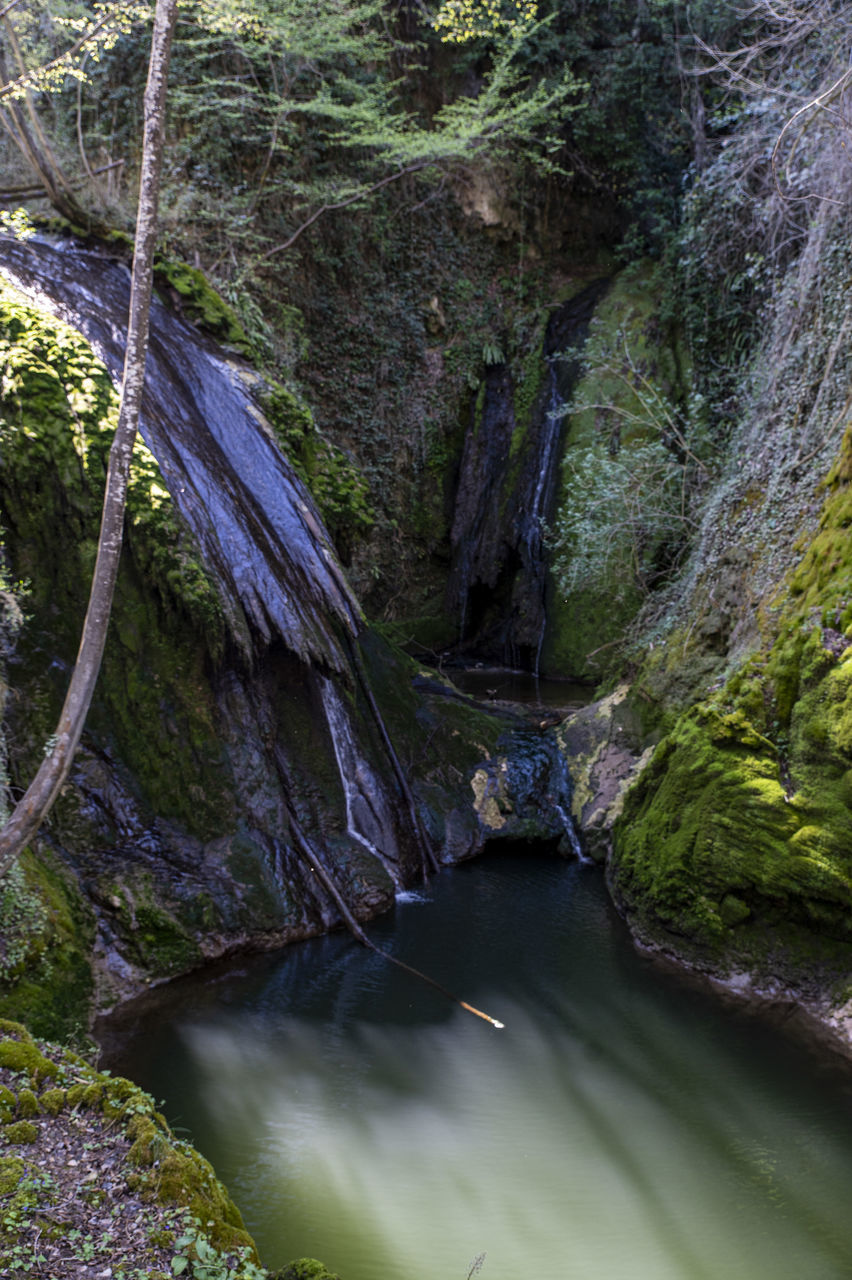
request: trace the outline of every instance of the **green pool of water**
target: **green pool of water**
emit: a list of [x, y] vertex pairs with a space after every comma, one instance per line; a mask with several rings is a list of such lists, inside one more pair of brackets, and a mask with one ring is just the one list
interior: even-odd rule
[[164, 1102], [170, 1119], [189, 1133], [229, 1186], [269, 1267], [303, 1255], [319, 1257], [348, 1280], [464, 1280], [480, 1254], [482, 1280], [828, 1280], [852, 1276], [852, 1098], [848, 1074], [776, 1026], [722, 1006], [715, 997], [648, 964], [634, 952], [593, 867], [510, 855], [442, 873], [420, 898], [399, 903], [393, 916], [370, 926], [375, 940], [507, 1025], [498, 1032], [339, 934], [174, 989], [146, 1014], [130, 1012], [104, 1064], [132, 1075]]

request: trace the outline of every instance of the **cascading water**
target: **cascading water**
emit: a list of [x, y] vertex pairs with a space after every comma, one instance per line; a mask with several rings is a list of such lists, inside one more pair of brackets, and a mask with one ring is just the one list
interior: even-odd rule
[[[263, 388], [260, 379], [154, 298], [140, 433], [156, 458], [175, 505], [197, 540], [205, 566], [216, 584], [240, 659], [214, 674], [221, 722], [229, 736], [229, 758], [245, 831], [236, 834], [240, 855], [257, 861], [257, 870], [239, 872], [275, 885], [285, 920], [301, 912], [326, 924], [348, 893], [373, 906], [386, 904], [389, 892], [416, 879], [428, 856], [417, 848], [418, 829], [411, 816], [413, 801], [357, 652], [363, 618], [311, 497], [276, 444], [261, 412]], [[68, 242], [0, 237], [0, 271], [20, 292], [82, 333], [118, 384], [122, 375], [130, 277], [126, 265], [104, 251]], [[202, 892], [195, 868], [214, 859], [234, 866], [229, 837], [203, 855], [177, 831], [159, 825], [154, 833], [137, 831], [125, 846], [133, 855], [181, 862], [187, 898]], [[336, 682], [361, 689], [364, 722], [374, 724], [371, 765], [335, 687]], [[331, 745], [313, 731], [315, 756], [310, 764], [287, 738], [294, 713], [310, 724], [325, 711]], [[311, 775], [332, 747], [339, 774], [340, 798], [320, 797]], [[336, 867], [342, 884], [319, 883], [313, 869], [321, 852], [327, 874]], [[374, 873], [363, 865], [366, 854], [380, 865]], [[379, 777], [384, 768], [393, 782], [389, 788]]]
[[321, 693], [346, 803], [348, 833], [384, 865], [397, 887], [401, 887], [400, 860], [390, 806], [383, 783], [360, 750], [343, 702], [332, 680], [326, 677], [320, 680]]
[[[312, 499], [263, 425], [257, 400], [260, 386], [244, 367], [226, 363], [218, 349], [154, 298], [140, 431], [159, 464], [175, 505], [199, 541], [207, 568], [218, 581], [224, 605], [231, 603], [235, 635], [246, 633], [233, 616], [233, 602], [239, 601], [246, 621], [263, 643], [277, 637], [302, 660], [322, 662], [339, 672], [349, 667], [334, 626], [354, 636], [361, 627], [360, 608], [343, 575]], [[118, 383], [122, 375], [130, 277], [127, 265], [98, 251], [33, 239], [23, 242], [0, 237], [0, 270], [20, 291], [82, 333]]]
[[542, 350], [547, 374], [521, 445], [514, 409], [514, 389], [509, 369], [504, 363], [487, 369], [481, 411], [467, 435], [461, 465], [451, 537], [453, 560], [448, 591], [448, 605], [461, 620], [460, 637], [462, 651], [502, 664], [538, 672], [546, 627], [547, 564], [542, 529], [551, 513], [555, 495], [565, 405], [570, 399], [579, 370], [578, 353], [587, 337], [589, 322], [609, 283], [604, 279], [595, 281], [551, 314]]

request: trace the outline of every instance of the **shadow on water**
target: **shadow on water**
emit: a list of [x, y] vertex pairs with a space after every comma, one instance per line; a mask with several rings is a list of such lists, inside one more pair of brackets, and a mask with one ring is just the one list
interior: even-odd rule
[[377, 943], [507, 1023], [497, 1032], [339, 935], [320, 939], [166, 992], [148, 1015], [128, 1009], [107, 1043], [107, 1065], [137, 1077], [190, 1132], [231, 1188], [270, 1266], [304, 1254], [321, 1257], [348, 1280], [463, 1280], [474, 1256], [487, 1253], [482, 1275], [495, 1280], [603, 1275], [618, 1280], [801, 1280], [833, 1280], [852, 1273], [852, 1228], [846, 1200], [852, 1174], [852, 1095], [848, 1077], [762, 1018], [726, 1009], [708, 992], [652, 966], [633, 951], [594, 868], [510, 854], [445, 873], [370, 929]]

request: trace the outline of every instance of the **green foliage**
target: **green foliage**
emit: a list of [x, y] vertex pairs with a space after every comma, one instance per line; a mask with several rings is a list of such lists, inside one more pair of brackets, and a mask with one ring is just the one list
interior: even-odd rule
[[87, 4], [67, 0], [59, 7], [42, 0], [26, 0], [9, 7], [5, 41], [12, 51], [16, 73], [3, 88], [3, 98], [22, 100], [29, 93], [56, 93], [71, 79], [79, 81], [85, 78], [87, 62], [97, 62], [113, 49], [120, 37], [130, 31], [133, 24], [148, 17], [148, 8], [138, 0], [112, 0]]
[[47, 908], [42, 898], [30, 888], [23, 866], [17, 862], [0, 885], [0, 934], [3, 940], [3, 953], [0, 959], [0, 983], [7, 983], [20, 972], [30, 953], [34, 940], [46, 933], [49, 920]]
[[521, 31], [536, 20], [538, 6], [536, 0], [506, 0], [502, 4], [495, 0], [443, 0], [434, 21], [435, 28], [440, 32], [443, 41], [462, 43], [476, 38], [492, 37], [502, 30]]
[[24, 1018], [39, 1034], [72, 1037], [86, 1024], [93, 986], [87, 951], [93, 926], [78, 891], [69, 878], [43, 853], [38, 859], [27, 850], [0, 886], [0, 1016]]
[[325, 523], [344, 561], [350, 558], [353, 543], [374, 525], [375, 515], [370, 503], [368, 483], [355, 465], [344, 453], [317, 430], [310, 410], [290, 391], [279, 384], [272, 386], [265, 400], [264, 407], [277, 439], [289, 461], [313, 495]]
[[590, 589], [604, 581], [612, 583], [615, 603], [645, 595], [672, 566], [672, 548], [680, 547], [693, 523], [686, 511], [684, 466], [658, 439], [621, 449], [614, 457], [603, 444], [573, 451], [565, 467], [569, 480], [569, 497], [552, 538], [559, 588], [566, 595]]
[[[574, 397], [567, 410], [566, 441], [557, 506], [548, 534], [558, 598], [550, 612], [550, 632], [545, 648], [546, 660], [577, 674], [599, 675], [617, 655], [615, 646], [647, 597], [672, 577], [689, 547], [714, 456], [707, 432], [703, 399], [687, 390], [688, 367], [677, 326], [664, 323], [661, 273], [647, 264], [617, 276], [591, 323]], [[560, 357], [572, 366], [578, 361], [575, 352], [566, 352]]]
[[175, 1242], [176, 1251], [171, 1261], [171, 1270], [174, 1277], [184, 1275], [195, 1280], [265, 1280], [267, 1273], [252, 1261], [252, 1251], [244, 1246], [231, 1253], [224, 1254], [213, 1246], [197, 1220], [192, 1220], [184, 1229]]
[[582, 110], [568, 119], [565, 131], [565, 166], [575, 174], [570, 189], [580, 204], [592, 200], [597, 216], [615, 213], [609, 232], [616, 240], [622, 237], [619, 253], [625, 263], [649, 254], [661, 256], [678, 221], [683, 175], [693, 159], [703, 111], [704, 84], [687, 75], [695, 60], [693, 33], [709, 38], [725, 32], [725, 23], [731, 23], [729, 6], [709, 0], [687, 6], [677, 0], [664, 0], [638, 8], [627, 0], [617, 0], [605, 6], [589, 5], [580, 0], [553, 0], [541, 6], [554, 20], [536, 36], [535, 57], [543, 66], [562, 58], [589, 87]]

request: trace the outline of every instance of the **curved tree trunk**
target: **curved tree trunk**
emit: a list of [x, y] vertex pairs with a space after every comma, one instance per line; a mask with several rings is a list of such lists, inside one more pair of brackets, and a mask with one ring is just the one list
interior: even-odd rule
[[96, 565], [78, 656], [51, 748], [26, 792], [0, 833], [0, 875], [4, 875], [33, 836], [51, 807], [66, 778], [85, 723], [100, 668], [112, 604], [122, 542], [126, 493], [131, 459], [139, 419], [147, 349], [159, 189], [164, 133], [167, 76], [177, 0], [157, 0], [148, 82], [145, 93], [144, 138], [126, 352], [118, 425], [110, 453]]

